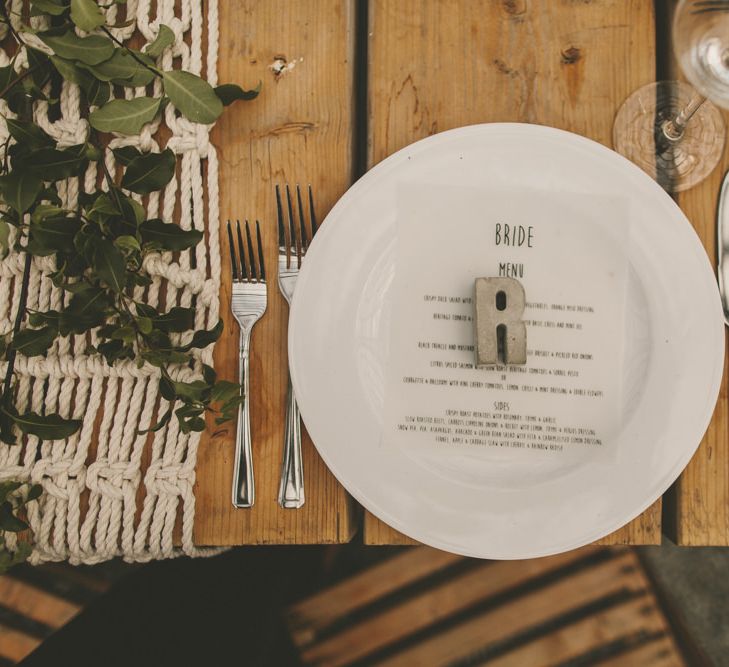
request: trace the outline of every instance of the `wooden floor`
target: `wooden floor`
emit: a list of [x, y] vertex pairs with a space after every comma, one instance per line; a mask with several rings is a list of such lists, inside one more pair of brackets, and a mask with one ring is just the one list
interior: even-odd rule
[[577, 664], [675, 666], [687, 664], [680, 653], [667, 620], [635, 553], [631, 549], [591, 547], [544, 559], [491, 563], [449, 555], [421, 546], [381, 563], [289, 608], [287, 616], [291, 634], [304, 664], [328, 667], [362, 664], [393, 667], [430, 667], [480, 665], [511, 667]]
[[[267, 264], [274, 266], [275, 248], [273, 187], [277, 183], [312, 183], [321, 219], [360, 173], [414, 140], [460, 125], [496, 121], [515, 121], [544, 124], [570, 130], [611, 146], [613, 116], [629, 92], [655, 79], [657, 63], [670, 60], [669, 25], [663, 14], [670, 3], [658, 2], [661, 52], [656, 51], [656, 17], [650, 0], [613, 0], [529, 2], [525, 0], [298, 0], [220, 2], [220, 80], [251, 86], [263, 81], [259, 99], [229, 108], [212, 135], [220, 156], [221, 218], [260, 218], [264, 225]], [[275, 289], [271, 289], [267, 314], [253, 334], [253, 437], [258, 501], [253, 511], [232, 509], [229, 501], [233, 451], [233, 429], [206, 433], [201, 445], [197, 472], [195, 540], [200, 544], [320, 543], [348, 541], [359, 527], [362, 514], [321, 462], [308, 436], [304, 442], [307, 500], [304, 510], [280, 511], [275, 502], [281, 456], [287, 369], [286, 348], [287, 307]], [[664, 526], [662, 500], [602, 542], [613, 544], [657, 544], [666, 531], [680, 544], [729, 545], [729, 403], [725, 376], [714, 417], [698, 453], [667, 499]], [[709, 180], [677, 198], [714, 261], [714, 207], [720, 179], [729, 164], [729, 148], [721, 168]], [[216, 364], [223, 377], [234, 376], [237, 333], [225, 309], [226, 329], [216, 351]], [[363, 540], [369, 544], [403, 544], [411, 541], [364, 512]], [[221, 298], [228, 299], [229, 285], [224, 282]]]
[[23, 565], [15, 567], [8, 573], [0, 577], [0, 666], [18, 664], [53, 633], [68, 623], [91, 601], [108, 590], [112, 582], [131, 567], [120, 563], [114, 562], [99, 566], [79, 568], [63, 564], [50, 564], [34, 567]]

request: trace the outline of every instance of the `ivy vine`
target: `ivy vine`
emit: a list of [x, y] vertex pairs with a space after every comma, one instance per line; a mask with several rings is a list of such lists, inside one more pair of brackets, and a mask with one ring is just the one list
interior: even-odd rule
[[[99, 355], [110, 365], [121, 362], [158, 368], [160, 394], [171, 406], [149, 430], [160, 430], [175, 416], [183, 433], [205, 429], [205, 411], [215, 411], [218, 424], [232, 417], [240, 401], [240, 385], [218, 380], [211, 366], [195, 364], [193, 350], [207, 347], [221, 335], [222, 321], [209, 330], [194, 330], [194, 308], [175, 306], [162, 310], [134, 296], [152, 283], [144, 268], [148, 254], [190, 252], [204, 237], [200, 230], [184, 230], [172, 221], [148, 217], [138, 199], [163, 189], [175, 175], [176, 157], [171, 150], [143, 153], [131, 146], [113, 149], [116, 160], [123, 168], [122, 178], [112, 178], [103, 161], [111, 134], [136, 135], [171, 103], [180, 114], [196, 123], [213, 124], [228, 104], [257, 97], [258, 89], [247, 91], [232, 83], [214, 87], [191, 72], [160, 68], [161, 55], [175, 43], [173, 29], [162, 24], [155, 39], [138, 50], [124, 45], [107, 22], [105, 7], [125, 4], [125, 0], [109, 0], [106, 5], [90, 0], [31, 0], [27, 16], [11, 18], [6, 0], [0, 0], [0, 23], [8, 27], [4, 49], [13, 55], [9, 64], [0, 68], [0, 96], [7, 104], [7, 140], [0, 148], [0, 241], [0, 254], [20, 253], [24, 258], [20, 300], [12, 331], [0, 333], [0, 355], [8, 363], [0, 395], [0, 442], [14, 446], [25, 435], [48, 441], [68, 438], [80, 428], [81, 420], [17, 409], [16, 356], [44, 356], [59, 337], [87, 336], [86, 354]], [[64, 81], [78, 85], [90, 127], [85, 143], [62, 147], [34, 121], [34, 107], [40, 102], [48, 103], [49, 117], [60, 117], [59, 92]], [[53, 256], [56, 270], [50, 276], [55, 286], [63, 290], [63, 309], [40, 311], [26, 308], [32, 257]], [[22, 518], [24, 505], [40, 496], [40, 487], [9, 481], [0, 484], [0, 531], [18, 532], [28, 527]], [[83, 178], [94, 162], [100, 174], [97, 191], [79, 194], [77, 207], [65, 208], [56, 184], [67, 179]], [[0, 532], [0, 571], [26, 557], [30, 548], [22, 543], [11, 554]], [[126, 87], [147, 87], [148, 96], [125, 99], [117, 93]], [[179, 367], [200, 368], [199, 378], [189, 382], [177, 380]], [[45, 16], [45, 29], [34, 30], [27, 18]], [[152, 83], [160, 79], [163, 94], [155, 98]], [[91, 346], [90, 330], [96, 331], [96, 344]]]

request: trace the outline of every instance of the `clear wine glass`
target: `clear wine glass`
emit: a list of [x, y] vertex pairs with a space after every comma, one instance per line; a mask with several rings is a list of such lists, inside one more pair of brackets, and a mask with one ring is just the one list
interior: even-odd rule
[[643, 86], [628, 97], [617, 113], [613, 130], [614, 148], [619, 152], [655, 177], [666, 190], [676, 192], [688, 189], [702, 180], [716, 167], [723, 153], [726, 132], [722, 114], [712, 102], [729, 109], [729, 0], [681, 0], [675, 11], [673, 25], [673, 49], [681, 68], [690, 85], [676, 81], [661, 81]]

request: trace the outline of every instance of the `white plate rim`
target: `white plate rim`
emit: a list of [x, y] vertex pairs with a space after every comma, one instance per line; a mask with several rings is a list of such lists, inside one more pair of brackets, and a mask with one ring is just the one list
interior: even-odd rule
[[[690, 222], [668, 194], [649, 176], [630, 161], [598, 142], [574, 133], [543, 125], [505, 122], [467, 125], [442, 132], [409, 144], [381, 161], [354, 183], [337, 202], [322, 222], [314, 243], [322, 244], [332, 226], [325, 223], [338, 217], [340, 211], [367, 186], [370, 180], [405, 158], [407, 152], [449, 140], [452, 136], [470, 132], [494, 132], [505, 131], [534, 132], [561, 137], [565, 140], [602, 154], [619, 163], [635, 178], [644, 181], [657, 197], [670, 201], [681, 215], [693, 236], [690, 252], [703, 261], [715, 284], [714, 274], [703, 245]], [[722, 381], [725, 350], [724, 321], [718, 290], [715, 295], [715, 315], [714, 338], [716, 361], [707, 394], [714, 399], [707, 402], [703, 416], [695, 422], [697, 435], [695, 444], [686, 447], [683, 454], [655, 487], [661, 490], [652, 494], [632, 511], [621, 516], [609, 530], [597, 529], [555, 549], [494, 556], [503, 560], [541, 557], [564, 552], [594, 542], [627, 524], [641, 514], [665, 493], [686, 467], [698, 448], [711, 421]], [[345, 471], [341, 470], [324, 447], [317, 446], [317, 424], [305, 421], [310, 400], [301, 393], [300, 369], [296, 361], [295, 343], [298, 333], [300, 319], [305, 317], [301, 299], [294, 298], [289, 317], [288, 353], [290, 361], [290, 375], [304, 421], [320, 456], [335, 477], [356, 501], [375, 516], [400, 532], [424, 544], [468, 557], [495, 558], [487, 553], [466, 549], [423, 532], [420, 527], [407, 525], [368, 497], [365, 491], [351, 481]], [[297, 285], [297, 294], [311, 272], [313, 263], [303, 264]], [[312, 256], [308, 250], [307, 260]]]

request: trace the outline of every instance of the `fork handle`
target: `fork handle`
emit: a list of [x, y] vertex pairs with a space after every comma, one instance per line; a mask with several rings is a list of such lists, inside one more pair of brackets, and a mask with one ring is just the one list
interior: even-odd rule
[[243, 400], [238, 409], [236, 439], [234, 476], [232, 491], [232, 501], [234, 506], [240, 508], [248, 508], [253, 507], [255, 495], [250, 426], [249, 395], [249, 366], [250, 330], [241, 330], [239, 340], [239, 379]]
[[288, 386], [283, 458], [278, 497], [278, 503], [282, 508], [293, 509], [302, 507], [305, 502], [303, 475], [303, 464], [301, 450], [301, 431], [299, 410], [291, 382], [289, 377]]

